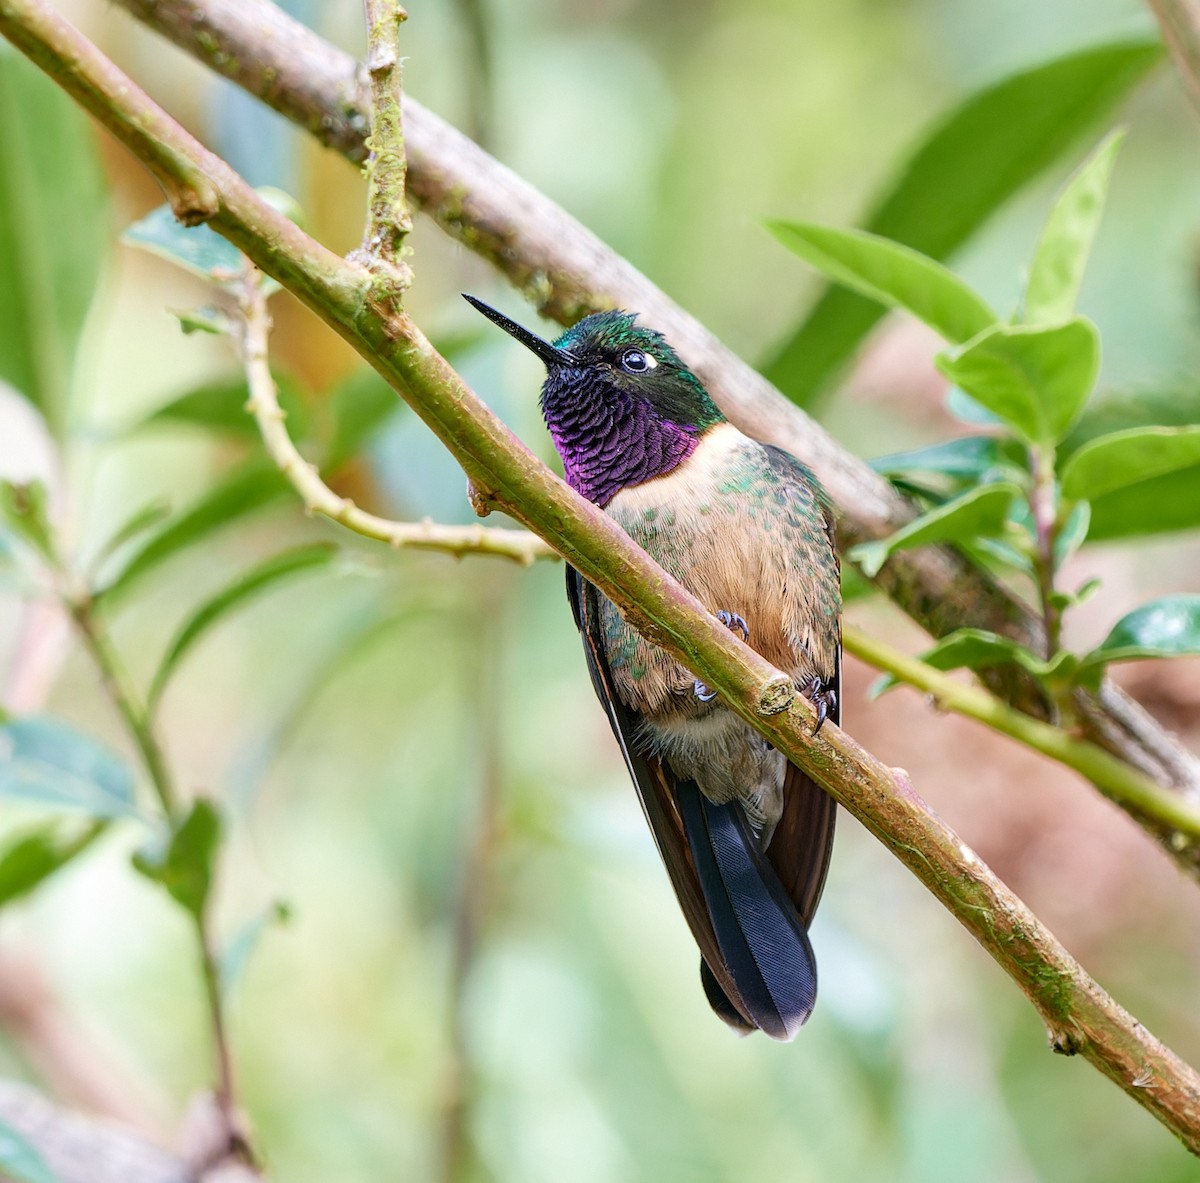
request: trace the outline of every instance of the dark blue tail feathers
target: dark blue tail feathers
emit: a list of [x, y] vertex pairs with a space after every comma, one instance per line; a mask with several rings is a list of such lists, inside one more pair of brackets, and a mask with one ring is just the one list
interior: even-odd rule
[[680, 809], [702, 889], [725, 966], [739, 994], [741, 1007], [729, 998], [712, 972], [702, 973], [706, 993], [715, 1011], [735, 1028], [744, 1029], [743, 1015], [772, 1038], [791, 1041], [814, 1009], [817, 982], [815, 957], [796, 907], [762, 852], [739, 804], [715, 804], [703, 796], [693, 781], [681, 781], [677, 786]]

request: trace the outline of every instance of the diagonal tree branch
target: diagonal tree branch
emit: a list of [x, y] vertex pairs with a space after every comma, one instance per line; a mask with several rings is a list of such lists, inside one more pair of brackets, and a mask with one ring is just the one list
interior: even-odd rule
[[811, 774], [892, 850], [981, 943], [1029, 997], [1047, 1024], [1056, 1050], [1083, 1055], [1194, 1150], [1200, 1154], [1200, 1075], [1142, 1027], [1091, 979], [1032, 913], [918, 797], [902, 770], [888, 769], [833, 725], [812, 737], [813, 712], [787, 678], [706, 613], [696, 599], [653, 563], [614, 522], [567, 487], [530, 453], [456, 376], [370, 271], [332, 255], [266, 203], [233, 171], [180, 128], [129, 79], [41, 0], [0, 0], [0, 31], [79, 101], [153, 170], [182, 216], [197, 217], [194, 193], [206, 194], [205, 213], [213, 226], [352, 343], [411, 403], [483, 491], [540, 534], [622, 608], [634, 625], [721, 693], [727, 704]]
[[[544, 314], [565, 323], [600, 307], [621, 306], [639, 311], [667, 336], [705, 381], [726, 414], [749, 435], [782, 446], [815, 469], [839, 508], [839, 540], [843, 546], [887, 535], [914, 515], [911, 507], [886, 481], [847, 451], [625, 261], [553, 203], [412, 99], [404, 98], [409, 197], [451, 235], [495, 264]], [[366, 99], [358, 64], [266, 0], [117, 0], [123, 7], [354, 161], [363, 160]], [[936, 637], [968, 624], [1009, 636], [1036, 651], [1042, 649], [1041, 626], [1034, 616], [955, 552], [934, 546], [894, 555], [875, 582]], [[1075, 700], [1082, 727], [1092, 741], [1149, 776], [1200, 805], [1200, 762], [1120, 690], [1107, 681], [1097, 695], [1080, 693]], [[1013, 667], [998, 667], [984, 674], [993, 691], [1027, 713], [1045, 719], [1045, 704], [1036, 685]], [[1176, 832], [1142, 820], [1190, 875], [1200, 874], [1200, 852]]]

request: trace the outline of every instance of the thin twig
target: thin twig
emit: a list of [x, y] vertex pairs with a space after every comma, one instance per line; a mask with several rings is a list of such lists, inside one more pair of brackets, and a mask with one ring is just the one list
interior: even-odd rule
[[173, 825], [179, 818], [178, 798], [171, 775], [148, 713], [130, 679], [105, 627], [97, 615], [90, 597], [85, 593], [66, 597], [66, 606], [98, 670], [109, 697], [120, 713], [135, 744], [167, 821]]
[[399, 28], [407, 15], [395, 0], [364, 0], [368, 37], [367, 69], [371, 98], [370, 154], [366, 165], [368, 182], [368, 215], [362, 251], [388, 266], [402, 268], [401, 287], [411, 284], [411, 274], [403, 259], [404, 240], [412, 225], [405, 192], [407, 166], [402, 117], [401, 64]]
[[250, 397], [246, 407], [254, 417], [269, 456], [301, 496], [308, 512], [322, 515], [363, 536], [400, 548], [431, 550], [457, 555], [480, 554], [510, 559], [527, 567], [539, 559], [558, 559], [558, 553], [542, 539], [526, 530], [443, 525], [430, 522], [404, 523], [372, 515], [327, 487], [316, 468], [304, 459], [287, 431], [285, 414], [279, 402], [277, 388], [270, 371], [268, 351], [269, 315], [259, 272], [249, 274], [240, 291], [241, 349]]
[[1030, 448], [1030, 457], [1033, 486], [1030, 502], [1036, 537], [1036, 552], [1033, 559], [1036, 572], [1038, 593], [1043, 624], [1045, 649], [1043, 655], [1048, 662], [1059, 650], [1061, 630], [1061, 611], [1055, 600], [1056, 545], [1058, 532], [1058, 510], [1055, 481], [1054, 452], [1052, 447], [1036, 444]]
[[405, 397], [468, 472], [508, 510], [548, 540], [643, 633], [720, 693], [725, 703], [830, 792], [900, 859], [960, 921], [1027, 995], [1046, 1023], [1056, 1050], [1085, 1057], [1196, 1152], [1200, 1154], [1200, 1075], [1149, 1032], [1095, 983], [1037, 918], [915, 793], [904, 771], [887, 768], [833, 724], [812, 736], [813, 710], [787, 677], [732, 635], [690, 594], [649, 558], [617, 524], [555, 477], [464, 384], [409, 319], [375, 291], [378, 277], [337, 257], [299, 230], [169, 117], [88, 41], [40, 0], [0, 0], [0, 31], [87, 108], [141, 159], [158, 168], [174, 160], [180, 173], [165, 184], [203, 178], [217, 200], [210, 224], [350, 341]]
[[842, 630], [845, 650], [869, 665], [932, 696], [938, 707], [972, 718], [1083, 775], [1112, 800], [1160, 832], [1175, 834], [1176, 843], [1200, 844], [1200, 811], [1124, 762], [1085, 740], [1075, 738], [1060, 728], [1032, 718], [1012, 708], [981, 687], [968, 685], [849, 624]]
[[220, 1134], [213, 1154], [219, 1163], [230, 1159], [250, 1168], [256, 1168], [256, 1157], [250, 1142], [248, 1133], [238, 1108], [224, 997], [215, 947], [206, 913], [202, 911], [195, 919], [195, 929], [201, 957], [201, 969], [216, 1061], [217, 1079], [214, 1095]]

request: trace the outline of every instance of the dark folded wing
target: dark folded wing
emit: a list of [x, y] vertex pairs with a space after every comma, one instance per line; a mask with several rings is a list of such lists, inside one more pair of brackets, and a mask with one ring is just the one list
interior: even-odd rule
[[[794, 902], [806, 926], [810, 925], [821, 896], [832, 852], [837, 808], [836, 802], [805, 773], [790, 763], [785, 772], [783, 795], [783, 812], [766, 851], [767, 858], [775, 870], [784, 889]], [[840, 726], [841, 686], [841, 656], [839, 648], [833, 688], [837, 696], [828, 717]]]
[[636, 720], [632, 712], [617, 699], [603, 645], [597, 590], [568, 565], [566, 575], [567, 593], [583, 642], [590, 675], [597, 695], [604, 706], [639, 795], [645, 815], [687, 923], [714, 978], [735, 1010], [752, 1027], [757, 1027], [726, 966], [717, 941], [685, 828], [671, 773], [656, 759], [639, 754], [634, 744]]

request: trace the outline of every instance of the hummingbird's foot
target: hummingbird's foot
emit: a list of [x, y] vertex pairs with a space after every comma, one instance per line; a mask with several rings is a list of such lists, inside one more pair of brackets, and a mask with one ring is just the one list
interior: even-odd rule
[[837, 700], [837, 693], [831, 688], [827, 688], [819, 677], [813, 677], [804, 688], [803, 692], [812, 702], [817, 713], [817, 720], [812, 732], [813, 737], [819, 732], [830, 713], [836, 708]]
[[[750, 634], [747, 624], [741, 615], [724, 610], [719, 610], [713, 614], [721, 623], [732, 631], [740, 631], [745, 641], [749, 642]], [[698, 700], [705, 703], [712, 701], [716, 696], [716, 692], [709, 689], [705, 683], [698, 679], [694, 683], [694, 693]]]
[[741, 615], [722, 610], [715, 613], [718, 620], [729, 629], [741, 631], [744, 641], [749, 642], [750, 634], [747, 624]]
[[[745, 621], [741, 615], [723, 610], [719, 610], [714, 614], [721, 623], [731, 630], [736, 630], [741, 632], [745, 641], [749, 641], [750, 633]], [[705, 683], [697, 679], [694, 683], [694, 692], [697, 699], [704, 703], [712, 701], [716, 696], [716, 692], [709, 689]]]

